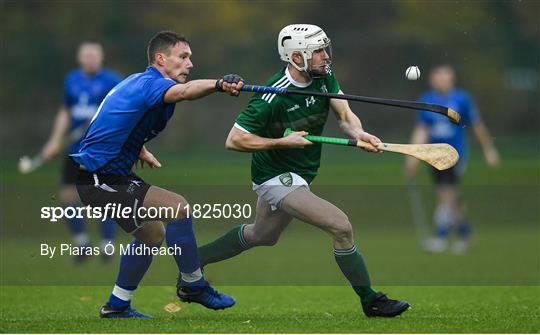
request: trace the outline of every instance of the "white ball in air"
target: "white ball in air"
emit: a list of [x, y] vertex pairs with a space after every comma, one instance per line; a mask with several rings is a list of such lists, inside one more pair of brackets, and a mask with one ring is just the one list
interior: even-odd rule
[[406, 76], [408, 80], [417, 80], [420, 76], [420, 71], [418, 67], [419, 66], [409, 66], [406, 71]]

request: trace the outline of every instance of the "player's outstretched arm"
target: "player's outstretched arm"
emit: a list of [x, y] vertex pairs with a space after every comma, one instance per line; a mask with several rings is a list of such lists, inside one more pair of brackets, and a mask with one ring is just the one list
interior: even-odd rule
[[[379, 152], [376, 146], [382, 141], [379, 138], [364, 131], [360, 119], [352, 111], [349, 105], [348, 101], [340, 99], [330, 99], [330, 105], [338, 120], [340, 128], [342, 129], [344, 133], [351, 137], [371, 144], [372, 146], [368, 148], [362, 148], [371, 152]], [[343, 92], [339, 90], [339, 94], [343, 94]]]
[[473, 125], [473, 130], [476, 136], [482, 147], [486, 163], [490, 167], [494, 167], [498, 166], [499, 162], [499, 155], [491, 139], [488, 129], [481, 120]]
[[233, 96], [238, 96], [241, 88], [244, 84], [243, 80], [239, 75], [234, 74], [226, 75], [217, 80], [195, 80], [175, 85], [168, 89], [164, 97], [164, 103], [175, 103], [184, 100], [193, 100], [198, 99], [218, 91], [227, 93]]
[[59, 153], [62, 148], [62, 145], [70, 124], [69, 115], [67, 108], [63, 105], [59, 110], [56, 116], [51, 134], [49, 139], [44, 146], [41, 151], [41, 156], [45, 162], [50, 160]]
[[308, 133], [304, 131], [294, 131], [288, 136], [280, 138], [266, 138], [250, 133], [244, 131], [235, 127], [233, 127], [230, 132], [226, 141], [226, 149], [244, 152], [264, 151], [265, 150], [287, 148], [302, 148], [313, 143], [304, 138]]

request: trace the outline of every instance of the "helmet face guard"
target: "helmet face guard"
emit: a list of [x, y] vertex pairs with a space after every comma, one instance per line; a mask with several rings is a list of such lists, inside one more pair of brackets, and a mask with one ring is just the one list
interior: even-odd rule
[[[307, 68], [307, 72], [311, 77], [315, 79], [319, 78], [323, 78], [329, 75], [331, 71], [332, 57], [332, 52], [331, 43], [329, 39], [327, 43], [323, 45], [313, 46], [308, 46], [309, 49], [312, 50], [309, 58], [311, 62]], [[316, 67], [313, 66], [313, 53], [325, 53], [325, 59], [324, 63]]]

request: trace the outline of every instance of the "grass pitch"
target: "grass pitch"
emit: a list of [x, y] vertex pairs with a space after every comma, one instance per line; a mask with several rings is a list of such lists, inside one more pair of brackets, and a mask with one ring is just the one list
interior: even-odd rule
[[102, 320], [97, 317], [98, 308], [110, 291], [110, 287], [75, 287], [71, 286], [25, 287], [2, 287], [1, 328], [3, 332], [61, 332], [82, 333], [86, 332], [137, 333], [214, 333], [378, 333], [470, 333], [503, 333], [507, 332], [534, 333], [539, 331], [539, 287], [383, 287], [385, 291], [410, 301], [414, 306], [400, 317], [392, 319], [368, 318], [363, 316], [357, 300], [349, 287], [306, 286], [295, 287], [279, 286], [220, 287], [224, 291], [233, 294], [238, 300], [237, 305], [228, 310], [215, 312], [193, 304], [182, 304], [180, 311], [173, 313], [165, 311], [164, 306], [174, 300], [174, 288], [161, 286], [144, 286], [138, 291], [134, 306], [144, 312], [152, 314], [155, 318], [147, 320]]
[[[56, 198], [58, 162], [26, 177], [18, 175], [13, 164], [6, 160], [0, 162], [2, 166], [0, 285], [0, 332], [141, 333], [151, 332], [228, 333], [357, 333], [469, 333], [540, 332], [540, 216], [537, 205], [540, 201], [537, 152], [513, 151], [514, 146], [502, 150], [503, 164], [498, 170], [486, 170], [480, 160], [472, 160], [463, 187], [476, 240], [468, 255], [427, 255], [419, 249], [407, 202], [399, 156], [354, 154], [346, 148], [333, 148], [338, 154], [323, 156], [321, 172], [313, 187], [344, 210], [354, 224], [357, 242], [366, 258], [375, 287], [396, 298], [408, 300], [414, 307], [396, 319], [371, 319], [363, 316], [358, 299], [346, 284], [332, 258], [330, 240], [326, 235], [297, 221], [293, 222], [276, 247], [255, 249], [228, 261], [209, 266], [205, 273], [219, 289], [236, 297], [237, 305], [226, 311], [213, 312], [192, 304], [183, 304], [177, 313], [166, 312], [165, 305], [176, 302], [174, 286], [176, 272], [173, 259], [157, 257], [134, 298], [133, 307], [156, 318], [149, 320], [100, 320], [97, 308], [107, 300], [116, 275], [118, 258], [104, 266], [96, 258], [79, 267], [72, 267], [69, 256], [48, 260], [38, 255], [40, 242], [70, 242], [64, 225], [46, 223], [39, 218], [39, 207], [59, 205]], [[158, 154], [165, 166], [160, 170], [140, 173], [147, 181], [185, 194], [190, 202], [209, 200], [217, 184], [224, 190], [235, 190], [228, 194], [253, 204], [256, 199], [249, 186], [249, 155], [164, 157]], [[200, 244], [213, 240], [238, 222], [196, 222], [197, 236]], [[433, 202], [427, 186], [424, 190], [427, 209]], [[423, 171], [420, 184], [428, 185], [429, 175]], [[130, 240], [121, 232], [118, 240], [125, 242]], [[97, 228], [89, 227], [94, 238]]]

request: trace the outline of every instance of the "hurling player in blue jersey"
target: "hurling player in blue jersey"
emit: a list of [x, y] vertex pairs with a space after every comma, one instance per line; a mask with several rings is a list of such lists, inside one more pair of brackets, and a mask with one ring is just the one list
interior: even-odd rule
[[[66, 153], [71, 154], [78, 152], [81, 140], [85, 130], [102, 100], [112, 88], [121, 81], [121, 77], [116, 73], [102, 67], [104, 56], [103, 48], [98, 42], [88, 40], [81, 43], [79, 47], [77, 56], [80, 68], [72, 71], [67, 74], [64, 81], [64, 103], [58, 111], [50, 138], [41, 151], [41, 155], [44, 161], [49, 161], [63, 150], [65, 142], [71, 141]], [[70, 158], [65, 154], [61, 175], [61, 184], [59, 194], [60, 201], [64, 207], [78, 206], [80, 203], [75, 186], [78, 168]], [[67, 220], [73, 239], [74, 246], [85, 249], [90, 249], [90, 241], [83, 219], [75, 217]], [[100, 226], [102, 240], [101, 244], [102, 248], [114, 238], [116, 224], [111, 220], [105, 220]], [[75, 256], [74, 260], [77, 264], [89, 257], [83, 252]], [[103, 254], [103, 261], [111, 258]]]
[[[146, 183], [131, 171], [138, 160], [141, 166], [146, 163], [152, 168], [161, 167], [160, 162], [146, 149], [145, 144], [161, 132], [173, 114], [176, 102], [201, 98], [217, 91], [224, 91], [234, 96], [238, 95], [244, 81], [237, 75], [227, 75], [217, 80], [200, 80], [186, 81], [192, 68], [190, 44], [186, 38], [173, 32], [164, 31], [157, 34], [150, 40], [147, 51], [149, 67], [144, 72], [131, 75], [119, 84], [106, 96], [93, 119], [81, 144], [79, 152], [70, 156], [79, 166], [77, 188], [83, 204], [104, 208], [109, 204], [130, 208], [135, 216], [114, 218], [120, 227], [135, 238], [130, 249], [160, 246], [164, 240], [172, 252], [180, 273], [177, 285], [177, 294], [182, 301], [195, 302], [212, 309], [224, 309], [234, 305], [234, 299], [213, 289], [203, 277], [198, 259], [197, 246], [192, 226], [192, 219], [187, 212], [187, 202], [185, 198], [173, 192]], [[132, 308], [130, 302], [135, 290], [152, 262], [152, 252], [122, 254], [116, 283], [108, 301], [101, 309], [100, 316], [107, 318], [144, 318], [149, 316], [138, 312]], [[162, 211], [157, 219], [146, 220], [139, 208], [173, 208], [176, 212]]]
[[[449, 107], [460, 113], [461, 121], [459, 125], [452, 124], [445, 116], [425, 111], [419, 111], [417, 123], [412, 135], [411, 143], [447, 143], [453, 146], [459, 153], [460, 159], [457, 165], [450, 169], [441, 171], [432, 168], [433, 179], [436, 186], [437, 203], [434, 215], [434, 220], [437, 227], [435, 236], [429, 239], [425, 245], [427, 251], [436, 252], [443, 252], [448, 246], [448, 234], [453, 227], [458, 235], [453, 248], [454, 253], [464, 253], [469, 245], [471, 231], [464, 210], [464, 206], [459, 197], [458, 184], [465, 170], [467, 161], [467, 128], [472, 129], [482, 147], [486, 164], [490, 167], [496, 167], [499, 162], [499, 155], [492, 142], [487, 129], [482, 121], [475, 105], [468, 93], [461, 89], [455, 87], [455, 71], [450, 65], [441, 65], [432, 69], [430, 76], [431, 90], [421, 96], [420, 101]], [[405, 174], [412, 180], [416, 174], [418, 161], [408, 156], [405, 165]]]

